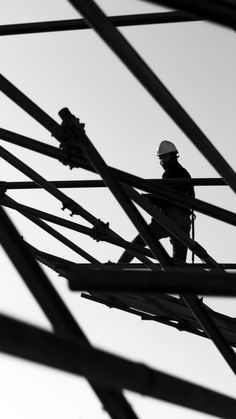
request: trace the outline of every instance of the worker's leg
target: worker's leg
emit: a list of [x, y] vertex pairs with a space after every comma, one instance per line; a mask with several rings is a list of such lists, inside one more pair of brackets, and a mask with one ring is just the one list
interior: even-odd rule
[[[170, 236], [169, 235], [169, 233], [159, 224], [154, 220], [153, 219], [149, 226], [152, 231], [155, 235], [156, 239], [158, 240], [162, 238]], [[125, 250], [118, 261], [118, 263], [130, 263], [134, 257], [134, 256], [130, 254], [127, 250]], [[146, 245], [144, 241], [140, 235], [137, 235], [133, 241], [131, 242], [134, 244], [139, 245], [145, 247]]]
[[[171, 209], [168, 215], [188, 236], [190, 233], [191, 223], [190, 216], [177, 209]], [[187, 253], [188, 248], [180, 241], [175, 237], [173, 236], [172, 235], [170, 240], [172, 244], [173, 248], [173, 258], [178, 259], [182, 261], [186, 261]]]

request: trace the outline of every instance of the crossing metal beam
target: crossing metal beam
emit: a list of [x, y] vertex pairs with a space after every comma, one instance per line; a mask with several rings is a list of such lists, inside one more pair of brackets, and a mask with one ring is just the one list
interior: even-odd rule
[[159, 79], [119, 31], [115, 28], [102, 11], [93, 0], [68, 0], [82, 15], [104, 41], [128, 68], [132, 73], [151, 95], [167, 113], [172, 119], [193, 143], [231, 187], [234, 192], [236, 192], [236, 174], [233, 170], [202, 131], [170, 92]]
[[201, 18], [207, 19], [222, 25], [229, 27], [235, 27], [236, 23], [236, 6], [234, 0], [177, 0], [141, 0], [146, 2], [169, 7], [182, 10], [192, 14]]
[[0, 315], [0, 331], [1, 335], [0, 346], [0, 351], [80, 376], [84, 376], [90, 381], [94, 382], [105, 390], [108, 386], [118, 389], [126, 389], [181, 406], [226, 419], [234, 419], [236, 407], [236, 400], [206, 388], [151, 368], [139, 363], [129, 361], [125, 359], [91, 347], [80, 342], [72, 337], [67, 339], [62, 336], [55, 335], [11, 318]]
[[[64, 31], [78, 30], [91, 29], [84, 19], [72, 19], [70, 20], [49, 21], [43, 22], [36, 22], [4, 25], [0, 25], [0, 36], [11, 35], [17, 35], [37, 33], [42, 33]], [[184, 12], [176, 11], [170, 12], [154, 13], [134, 14], [118, 16], [108, 16], [113, 25], [120, 27], [125, 27], [141, 25], [160, 24], [184, 22], [189, 22], [202, 20], [200, 18]]]
[[[32, 257], [30, 252], [7, 215], [1, 207], [0, 210], [0, 226], [1, 230], [0, 241], [4, 249], [32, 294], [51, 323], [56, 333], [60, 335], [72, 338], [75, 342], [78, 341], [83, 342], [87, 350], [90, 346], [89, 341], [84, 333], [55, 289], [39, 265]], [[133, 410], [123, 395], [117, 390], [112, 387], [112, 389], [105, 389], [90, 381], [91, 386], [112, 418], [117, 419], [123, 419], [125, 416], [128, 419], [138, 419]], [[17, 340], [25, 345], [27, 340], [22, 339], [22, 335], [19, 333]], [[17, 347], [17, 343], [13, 342], [13, 350]], [[37, 339], [33, 339], [38, 347]], [[4, 335], [8, 333], [5, 328]]]

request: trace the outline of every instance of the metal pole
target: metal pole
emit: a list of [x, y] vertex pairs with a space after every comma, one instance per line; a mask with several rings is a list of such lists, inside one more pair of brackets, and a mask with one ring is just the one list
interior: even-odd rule
[[160, 4], [167, 7], [172, 7], [183, 10], [187, 12], [202, 18], [211, 20], [216, 23], [230, 27], [235, 26], [236, 22], [236, 6], [234, 1], [228, 0], [196, 0], [198, 1], [190, 0], [192, 1], [186, 0], [143, 0], [149, 3], [160, 5]]
[[[14, 226], [2, 208], [0, 208], [0, 225], [1, 229], [0, 242], [14, 265], [22, 277], [25, 283], [58, 334], [71, 337], [75, 340], [82, 342], [88, 350], [90, 346], [89, 341], [56, 291], [40, 267], [33, 259], [30, 252], [22, 239], [19, 235]], [[112, 388], [113, 390], [101, 388], [96, 384], [91, 381], [90, 384], [97, 395], [112, 418], [122, 419], [126, 413], [129, 419], [137, 419], [132, 409], [122, 394], [118, 391]], [[16, 340], [23, 342], [21, 333]]]
[[0, 317], [0, 330], [1, 334], [0, 349], [2, 352], [16, 356], [67, 372], [81, 376], [85, 376], [88, 380], [92, 380], [104, 388], [109, 387], [123, 388], [185, 407], [226, 419], [233, 419], [235, 416], [236, 404], [236, 400], [232, 398], [184, 380], [151, 368], [139, 363], [130, 361], [108, 353], [104, 351], [92, 348], [77, 341], [72, 339], [67, 339], [2, 315]]
[[48, 115], [31, 100], [18, 89], [11, 83], [0, 73], [0, 90], [18, 105], [36, 120], [50, 132], [57, 138], [63, 139], [63, 131], [59, 125]]
[[236, 193], [236, 173], [224, 159], [209, 140], [174, 97], [146, 64], [133, 48], [118, 30], [110, 23], [105, 15], [99, 7], [91, 0], [68, 0], [83, 16], [90, 25], [96, 30], [99, 35], [105, 42], [129, 69], [133, 74], [147, 90], [151, 95], [163, 108], [208, 160]]
[[[114, 175], [121, 181], [150, 193], [156, 194], [160, 197], [184, 207], [191, 208], [204, 214], [236, 226], [236, 214], [200, 200], [187, 197], [181, 194], [162, 186], [166, 183], [166, 179], [162, 185], [158, 179], [156, 183], [153, 179], [149, 180], [146, 180], [115, 168], [110, 167]], [[67, 154], [61, 150], [49, 145], [44, 144], [34, 140], [19, 135], [6, 130], [0, 129], [0, 135], [2, 139], [49, 156], [50, 157], [55, 158], [64, 163], [68, 164]], [[85, 162], [77, 157], [71, 157], [71, 163], [77, 167], [81, 167], [88, 171], [96, 172], [90, 164]], [[222, 178], [220, 181], [226, 183]], [[202, 184], [201, 179], [198, 184]]]
[[[185, 179], [180, 179], [175, 179], [171, 179], [166, 182], [165, 183], [166, 179], [157, 179], [154, 183], [166, 185], [170, 186], [177, 185], [212, 186], [226, 186], [225, 180], [218, 178], [199, 178]], [[106, 186], [103, 180], [52, 180], [48, 181], [53, 185], [58, 188], [97, 188], [106, 187]], [[12, 189], [39, 189], [43, 187], [35, 182], [29, 181], [11, 181], [6, 183], [7, 190]], [[154, 181], [152, 180], [148, 180], [149, 182]]]
[[[16, 24], [4, 25], [0, 25], [0, 36], [7, 35], [15, 35], [50, 32], [91, 29], [84, 19], [72, 19], [70, 20], [49, 21], [43, 22], [37, 22]], [[109, 20], [116, 26], [120, 27], [124, 27], [141, 25], [160, 24], [184, 22], [189, 22], [202, 20], [197, 17], [180, 11], [175, 11], [171, 12], [153, 13], [123, 15], [121, 16], [109, 16]]]
[[[104, 241], [129, 250], [139, 259], [145, 263], [148, 261], [141, 255], [152, 256], [152, 254], [149, 249], [146, 249], [140, 246], [132, 244], [121, 238], [120, 239], [111, 237], [105, 236], [98, 237], [95, 230], [87, 227], [45, 212], [40, 210], [35, 209], [22, 204], [20, 204], [15, 201], [7, 196], [2, 197], [4, 198], [0, 198], [0, 205], [16, 210], [23, 214], [23, 215], [28, 214], [62, 226], [72, 230], [89, 236], [94, 239], [98, 241]], [[152, 262], [150, 265], [153, 266]]]
[[35, 224], [37, 225], [45, 231], [49, 233], [50, 235], [58, 240], [66, 246], [68, 247], [88, 261], [93, 264], [100, 264], [100, 262], [89, 254], [74, 243], [58, 232], [53, 228], [46, 223], [39, 219], [35, 217], [33, 217], [25, 213], [24, 216]]
[[70, 289], [74, 291], [79, 291], [83, 290], [90, 291], [104, 291], [111, 292], [115, 291], [126, 292], [142, 292], [159, 293], [182, 294], [191, 294], [227, 296], [236, 296], [236, 273], [204, 272], [194, 272], [185, 267], [182, 271], [178, 269], [176, 272], [158, 271], [160, 272], [146, 271], [138, 271], [134, 270], [124, 271], [104, 270], [100, 271], [98, 266], [98, 270], [90, 269], [82, 270], [76, 267], [68, 270], [64, 267], [64, 276], [68, 279]]
[[33, 180], [62, 203], [63, 207], [62, 209], [69, 209], [73, 215], [74, 214], [79, 215], [84, 218], [89, 222], [94, 225], [96, 225], [98, 221], [97, 218], [92, 215], [76, 202], [57, 189], [57, 188], [31, 168], [20, 160], [15, 156], [11, 153], [0, 146], [0, 157], [1, 157], [16, 168], [29, 177]]
[[202, 304], [196, 297], [189, 295], [181, 295], [185, 303], [186, 304], [202, 326], [205, 332], [213, 342], [224, 358], [234, 373], [236, 375], [236, 357], [235, 353], [226, 340], [219, 329], [216, 325], [213, 318], [203, 309]]
[[223, 270], [212, 257], [210, 257], [206, 250], [198, 243], [190, 238], [188, 234], [183, 231], [179, 226], [174, 223], [174, 221], [161, 212], [157, 207], [153, 206], [145, 196], [141, 196], [136, 190], [129, 186], [125, 184], [124, 189], [133, 200], [140, 206], [149, 213], [152, 217], [168, 231], [183, 243], [201, 259], [212, 266], [219, 270]]
[[76, 123], [76, 118], [72, 115], [68, 109], [65, 108], [58, 112], [64, 123], [71, 127], [71, 138], [74, 134], [75, 143], [82, 149], [89, 160], [99, 174], [100, 174], [107, 186], [111, 191], [133, 223], [146, 243], [150, 248], [155, 258], [159, 259], [160, 263], [166, 266], [172, 265], [172, 261], [167, 253], [155, 238], [155, 236], [149, 228], [144, 219], [131, 201], [128, 196], [112, 174], [105, 162], [97, 151], [84, 132], [80, 128], [79, 124]]
[[[173, 260], [169, 256], [161, 244], [157, 241], [158, 247], [155, 242], [155, 236], [151, 234], [146, 230], [146, 226], [136, 209], [132, 204], [131, 206], [127, 195], [113, 176], [109, 169], [87, 136], [77, 120], [73, 115], [71, 115], [68, 109], [62, 109], [59, 114], [63, 120], [64, 124], [70, 127], [71, 137], [74, 141], [75, 145], [78, 140], [78, 146], [82, 149], [89, 159], [91, 163], [101, 175], [106, 184], [111, 190], [114, 195], [139, 231], [145, 241], [150, 247], [153, 253], [164, 267], [174, 266]], [[233, 371], [236, 372], [236, 359], [235, 354], [231, 352], [231, 349], [219, 331], [215, 328], [214, 332], [212, 331], [211, 318], [203, 307], [198, 305], [198, 309], [201, 310], [201, 324], [203, 324], [206, 332], [213, 340], [215, 344]], [[191, 307], [191, 311], [195, 312], [195, 301], [197, 298], [185, 296], [185, 299]], [[208, 261], [209, 266], [215, 266], [217, 264], [212, 260]], [[198, 318], [198, 312], [195, 313], [197, 320]]]

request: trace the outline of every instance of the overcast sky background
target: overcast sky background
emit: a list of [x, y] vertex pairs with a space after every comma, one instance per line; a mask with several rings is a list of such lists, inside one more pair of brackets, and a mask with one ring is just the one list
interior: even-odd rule
[[[1, 73], [27, 95], [60, 124], [59, 110], [66, 106], [85, 123], [88, 136], [108, 164], [145, 178], [161, 178], [162, 170], [155, 155], [159, 142], [165, 139], [175, 142], [180, 154], [180, 163], [187, 168], [193, 177], [220, 177], [214, 169], [109, 49], [92, 30], [14, 36], [0, 37]], [[235, 82], [236, 62], [235, 54], [236, 36], [232, 30], [204, 22], [193, 22], [125, 28], [121, 31], [187, 111], [235, 170], [236, 92]], [[210, 341], [157, 323], [143, 322], [131, 315], [107, 308], [80, 298], [79, 293], [69, 293], [66, 281], [50, 270], [44, 269], [92, 343], [98, 347], [229, 395], [235, 398], [235, 376]], [[84, 379], [9, 357], [0, 355], [0, 383], [1, 401], [0, 412], [5, 419], [51, 418], [104, 419], [108, 417]], [[50, 330], [51, 327], [3, 252], [1, 252], [0, 311]], [[55, 0], [35, 2], [28, 0], [0, 0], [1, 9], [0, 24], [79, 18], [78, 14], [66, 0]], [[69, 190], [64, 191], [95, 216], [110, 224], [111, 228], [128, 240], [132, 239], [137, 232], [107, 189]], [[196, 228], [196, 240], [219, 262], [235, 262], [235, 228], [197, 213]], [[1, 127], [56, 146], [58, 142], [42, 127], [1, 93], [0, 107]], [[49, 180], [76, 179], [93, 179], [98, 177], [80, 169], [72, 170], [51, 159], [1, 141], [1, 144]], [[205, 418], [209, 416], [128, 392], [124, 392], [140, 419], [168, 418], [183, 419]], [[85, 263], [83, 259], [13, 211], [8, 211], [24, 238], [38, 248], [79, 263]], [[94, 241], [80, 234], [56, 227], [61, 232], [102, 262], [117, 261], [122, 250], [108, 244]], [[70, 219], [68, 211], [62, 212], [60, 203], [43, 191], [10, 191], [9, 195], [24, 204]], [[136, 0], [99, 0], [98, 3], [108, 15], [120, 15], [161, 11], [165, 9]], [[234, 193], [227, 187], [196, 187], [198, 198], [233, 211], [236, 203]], [[204, 298], [212, 308], [234, 317], [236, 312], [234, 299]], [[0, 166], [0, 179], [5, 181], [28, 180], [25, 176], [2, 160]], [[89, 226], [77, 215], [72, 220]], [[171, 251], [168, 239], [163, 244]]]

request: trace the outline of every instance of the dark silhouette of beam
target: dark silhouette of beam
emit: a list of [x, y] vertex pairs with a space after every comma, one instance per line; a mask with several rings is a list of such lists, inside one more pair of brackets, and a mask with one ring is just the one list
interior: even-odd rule
[[[227, 186], [226, 182], [220, 178], [199, 178], [185, 179], [179, 179], [163, 179], [149, 180], [150, 182], [152, 181], [158, 185], [159, 184], [171, 186], [174, 185], [182, 185], [207, 186]], [[50, 183], [58, 188], [74, 188], [78, 189], [83, 188], [96, 188], [107, 187], [103, 180], [51, 180]], [[6, 183], [7, 189], [38, 189], [43, 188], [38, 184], [31, 181], [11, 181]]]
[[236, 6], [234, 0], [177, 0], [141, 0], [146, 2], [164, 6], [182, 10], [188, 13], [190, 13], [202, 19], [207, 19], [219, 24], [229, 27], [235, 27], [236, 23]]
[[[115, 168], [110, 167], [110, 168], [119, 181], [126, 183], [144, 191], [155, 194], [161, 198], [187, 208], [191, 208], [204, 214], [236, 226], [236, 217], [234, 213], [197, 199], [190, 198], [167, 188], [164, 180], [157, 180], [157, 183], [154, 179], [147, 180]], [[64, 164], [68, 164], [68, 156], [64, 151], [38, 141], [12, 132], [4, 129], [0, 129], [0, 137], [4, 140], [42, 154], [60, 161]], [[70, 159], [70, 163], [75, 167], [80, 167], [94, 173], [95, 171], [91, 164], [82, 159], [77, 156], [72, 156]], [[227, 184], [222, 178], [220, 182]], [[202, 184], [201, 179], [198, 184]]]
[[161, 106], [193, 143], [231, 187], [234, 192], [236, 192], [236, 173], [216, 149], [203, 132], [185, 110], [178, 102], [168, 89], [163, 84], [135, 50], [118, 30], [112, 24], [107, 18], [100, 8], [95, 4], [93, 0], [87, 0], [86, 2], [79, 0], [69, 0], [76, 10], [78, 10], [86, 20], [94, 29], [103, 40], [107, 44], [151, 95], [156, 102]]
[[1, 335], [0, 350], [5, 353], [9, 354], [77, 375], [83, 376], [101, 386], [105, 389], [109, 387], [123, 388], [185, 407], [226, 419], [233, 419], [236, 408], [236, 400], [232, 398], [206, 388], [151, 368], [139, 363], [130, 361], [86, 345], [75, 339], [52, 334], [43, 330], [5, 316], [0, 315], [0, 331]]
[[[1, 230], [0, 241], [3, 247], [6, 252], [32, 294], [51, 323], [56, 333], [62, 336], [70, 337], [75, 341], [83, 342], [87, 350], [90, 346], [89, 341], [84, 333], [55, 289], [39, 265], [33, 258], [27, 246], [19, 235], [12, 222], [2, 208], [0, 208], [0, 226]], [[96, 394], [100, 399], [108, 413], [115, 419], [122, 419], [127, 416], [130, 419], [138, 419], [123, 395], [117, 390], [112, 387], [105, 389], [90, 381], [90, 384]], [[24, 339], [21, 334], [15, 339], [23, 343]], [[5, 328], [5, 338], [8, 332]], [[35, 340], [36, 346], [39, 344]]]
[[[40, 33], [64, 31], [78, 30], [91, 29], [84, 19], [72, 19], [70, 20], [49, 21], [41, 22], [36, 22], [4, 25], [0, 25], [0, 36], [9, 35], [20, 35], [25, 34]], [[121, 27], [135, 26], [139, 25], [162, 24], [197, 21], [202, 20], [198, 17], [179, 11], [174, 11], [170, 12], [153, 13], [139, 14], [134, 14], [118, 16], [109, 16], [109, 20], [116, 26]]]
[[227, 274], [218, 272], [195, 272], [187, 268], [180, 269], [175, 272], [168, 272], [162, 271], [158, 272], [150, 271], [142, 271], [132, 270], [124, 271], [105, 270], [101, 271], [98, 266], [97, 270], [89, 268], [85, 270], [79, 268], [72, 271], [64, 269], [65, 275], [69, 282], [69, 286], [71, 290], [76, 291], [86, 290], [87, 291], [105, 291], [140, 292], [151, 292], [177, 294], [191, 294], [227, 296], [236, 296], [236, 273], [230, 273]]

